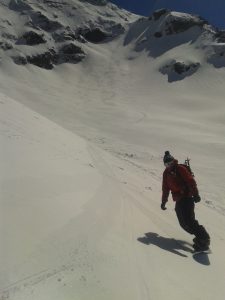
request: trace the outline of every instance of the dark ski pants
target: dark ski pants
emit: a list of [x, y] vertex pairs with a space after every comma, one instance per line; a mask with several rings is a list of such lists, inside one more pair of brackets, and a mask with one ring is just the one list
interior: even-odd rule
[[210, 239], [210, 237], [205, 228], [201, 225], [200, 226], [198, 222], [195, 218], [195, 214], [194, 210], [195, 206], [194, 200], [191, 198], [184, 198], [176, 202], [175, 209], [178, 220], [181, 227], [186, 231], [191, 234], [195, 235], [198, 240], [203, 240], [209, 243]]

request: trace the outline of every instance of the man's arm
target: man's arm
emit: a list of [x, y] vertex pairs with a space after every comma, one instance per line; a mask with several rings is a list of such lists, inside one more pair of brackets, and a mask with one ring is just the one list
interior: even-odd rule
[[162, 192], [161, 207], [164, 211], [165, 208], [166, 210], [165, 205], [167, 203], [169, 195], [170, 190], [167, 184], [166, 174], [164, 171], [163, 175], [162, 188]]

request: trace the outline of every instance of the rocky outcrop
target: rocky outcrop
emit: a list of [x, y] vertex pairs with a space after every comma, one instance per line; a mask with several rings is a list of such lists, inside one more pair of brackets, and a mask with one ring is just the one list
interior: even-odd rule
[[105, 6], [106, 5], [108, 1], [106, 0], [78, 0], [81, 2], [87, 2], [94, 5], [101, 6]]
[[108, 38], [114, 38], [124, 33], [125, 31], [124, 25], [123, 27], [122, 24], [111, 21], [100, 20], [100, 17], [99, 19], [99, 23], [102, 24], [97, 27], [96, 26], [96, 25], [90, 22], [90, 24], [86, 27], [80, 27], [76, 29], [75, 36], [76, 40], [77, 40], [83, 43], [86, 41], [93, 43], [97, 43], [106, 42], [110, 39]]
[[27, 58], [22, 54], [20, 54], [16, 56], [12, 56], [12, 60], [13, 60], [15, 64], [20, 65], [25, 65], [29, 62], [27, 62]]
[[64, 30], [59, 30], [53, 33], [52, 36], [55, 42], [63, 42], [67, 41], [74, 40], [76, 39], [76, 35], [75, 34], [72, 30], [62, 29]]
[[46, 40], [44, 38], [44, 34], [39, 34], [33, 31], [27, 31], [29, 32], [25, 32], [22, 36], [17, 42], [17, 44], [22, 44], [32, 46], [44, 43], [46, 43]]
[[60, 1], [50, 0], [46, 0], [44, 1], [47, 6], [54, 9], [54, 8], [57, 9], [61, 9], [65, 6], [67, 5], [66, 1]]
[[30, 15], [31, 20], [29, 25], [34, 27], [35, 28], [39, 28], [43, 30], [48, 32], [52, 32], [58, 29], [64, 28], [63, 27], [63, 25], [57, 21], [49, 19], [48, 17], [44, 15], [39, 11], [33, 11]]
[[11, 0], [9, 3], [9, 9], [17, 11], [30, 10], [31, 8], [29, 4], [22, 0]]
[[161, 17], [162, 16], [168, 13], [170, 11], [164, 8], [162, 9], [161, 9], [154, 11], [151, 19], [153, 19], [155, 21], [159, 20]]
[[225, 45], [223, 44], [214, 44], [211, 49], [211, 53], [209, 54], [207, 59], [208, 63], [212, 64], [214, 67], [219, 68], [225, 67]]
[[56, 63], [56, 64], [65, 63], [77, 63], [84, 59], [86, 55], [85, 54], [83, 50], [78, 46], [72, 43], [69, 43], [60, 48], [58, 54], [58, 59]]
[[182, 18], [174, 17], [174, 18], [170, 20], [171, 21], [167, 23], [165, 28], [165, 32], [167, 35], [176, 34], [184, 32], [193, 27], [196, 26], [202, 27], [203, 25], [207, 23], [205, 20], [195, 17], [191, 18]]
[[5, 51], [10, 50], [14, 47], [13, 46], [10, 42], [6, 41], [0, 41], [0, 48]]
[[81, 61], [85, 58], [86, 55], [82, 49], [78, 46], [72, 43], [68, 43], [70, 44], [65, 44], [58, 50], [52, 48], [47, 51], [38, 54], [28, 55], [26, 56], [21, 53], [17, 56], [12, 57], [13, 60], [16, 64], [21, 65], [32, 64], [41, 68], [45, 69], [50, 70], [54, 68], [54, 65], [58, 65], [64, 63], [77, 63]]
[[68, 27], [61, 30], [58, 30], [52, 33], [52, 36], [54, 40], [56, 43], [60, 43], [68, 41], [77, 41], [81, 43], [85, 43], [88, 41], [79, 33], [83, 31], [79, 29], [78, 29], [74, 31], [68, 26]]
[[[197, 26], [202, 29], [205, 24], [209, 24], [205, 20], [200, 17], [186, 14], [177, 14], [177, 15], [165, 9], [161, 10], [160, 10], [153, 13], [153, 17], [154, 21], [158, 20], [162, 15], [166, 16], [158, 28], [162, 30], [155, 31], [154, 35], [157, 39], [158, 38], [165, 36], [177, 34], [185, 32], [190, 29], [196, 26]], [[154, 14], [156, 14], [156, 18], [155, 19]]]
[[191, 70], [191, 69], [196, 71], [197, 69], [200, 65], [201, 64], [197, 63], [186, 64], [182, 62], [177, 62], [173, 64], [174, 71], [178, 74], [180, 75], [186, 73]]
[[184, 79], [185, 77], [190, 76], [196, 72], [199, 68], [200, 67], [200, 63], [186, 63], [178, 61], [174, 61], [174, 60], [168, 64], [164, 66], [160, 69], [160, 72], [165, 75], [168, 75], [168, 80], [169, 82], [178, 81]]
[[102, 42], [107, 38], [109, 37], [109, 34], [108, 34], [100, 29], [101, 28], [94, 28], [92, 29], [80, 29], [78, 32], [78, 34], [82, 36], [88, 41], [94, 43], [98, 43]]
[[161, 38], [163, 35], [163, 33], [161, 32], [155, 32], [154, 35], [156, 38]]
[[37, 54], [38, 55], [28, 56], [26, 58], [28, 63], [35, 65], [41, 68], [48, 69], [53, 69], [54, 65], [57, 61], [58, 57], [55, 50], [54, 49], [50, 49], [50, 50], [43, 53]]
[[225, 30], [220, 30], [215, 33], [215, 38], [217, 43], [225, 43]]

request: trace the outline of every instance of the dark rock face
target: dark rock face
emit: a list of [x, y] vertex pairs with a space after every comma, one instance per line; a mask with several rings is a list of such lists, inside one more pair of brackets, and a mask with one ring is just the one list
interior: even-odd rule
[[219, 44], [214, 44], [211, 54], [209, 55], [207, 59], [208, 63], [212, 64], [214, 67], [219, 68], [225, 67], [225, 46], [222, 42], [222, 44], [217, 43]]
[[85, 54], [83, 50], [79, 47], [75, 45], [72, 43], [64, 45], [60, 50], [59, 50], [57, 62], [56, 62], [57, 64], [64, 63], [77, 63], [84, 59], [85, 58]]
[[156, 38], [160, 38], [164, 35], [169, 35], [181, 33], [186, 31], [191, 28], [195, 26], [203, 27], [204, 24], [208, 24], [206, 23], [208, 22], [201, 18], [196, 16], [191, 17], [175, 16], [171, 14], [169, 10], [165, 9], [160, 9], [162, 10], [155, 11], [153, 14], [151, 19], [158, 20], [162, 16], [167, 14], [169, 18], [165, 21], [165, 25], [164, 30], [155, 32], [154, 35]]
[[78, 42], [82, 43], [86, 43], [88, 41], [81, 35], [76, 35], [75, 38]]
[[79, 47], [75, 45], [72, 43], [65, 45], [60, 49], [60, 52], [66, 55], [82, 54], [84, 54], [83, 50]]
[[66, 41], [73, 40], [77, 39], [75, 35], [76, 34], [69, 30], [67, 31], [68, 30], [63, 30], [61, 31], [57, 31], [52, 34], [53, 38], [55, 41], [56, 42], [64, 42]]
[[162, 37], [163, 34], [160, 32], [155, 32], [154, 35], [157, 39], [158, 38]]
[[59, 2], [58, 0], [58, 2], [54, 0], [45, 0], [44, 3], [45, 1], [46, 5], [52, 8], [61, 9], [67, 4], [66, 2], [62, 1]]
[[105, 6], [106, 5], [108, 1], [106, 0], [78, 0], [81, 2], [87, 2], [94, 5], [101, 6]]
[[179, 74], [185, 73], [185, 72], [189, 71], [192, 65], [186, 65], [185, 63], [177, 62], [175, 63], [174, 63], [173, 67], [175, 72]]
[[0, 41], [0, 48], [5, 51], [9, 50], [13, 48], [12, 44], [6, 41]]
[[173, 61], [167, 65], [161, 68], [160, 70], [162, 74], [167, 75], [168, 75], [168, 80], [169, 82], [178, 81], [184, 79], [185, 77], [190, 76], [196, 72], [199, 68], [200, 67], [200, 63], [191, 63], [187, 64], [183, 62], [179, 62]]
[[29, 45], [31, 46], [40, 44], [45, 43], [46, 43], [46, 40], [44, 39], [42, 34], [39, 34], [33, 31], [29, 31], [29, 32], [24, 33], [22, 37], [19, 39], [17, 43], [20, 44], [24, 44]]
[[102, 31], [100, 30], [102, 29], [96, 28], [94, 29], [90, 29], [83, 32], [81, 32], [81, 36], [82, 34], [84, 38], [88, 41], [94, 43], [98, 43], [103, 42], [108, 36], [109, 38], [108, 34]]
[[9, 4], [9, 8], [12, 10], [21, 11], [25, 10], [29, 10], [31, 9], [30, 5], [25, 2], [27, 1], [19, 0], [11, 0]]
[[16, 56], [12, 57], [13, 60], [15, 64], [20, 65], [26, 65], [28, 63], [26, 57], [22, 56], [18, 55], [20, 56]]
[[166, 14], [170, 11], [164, 8], [163, 9], [155, 10], [157, 11], [153, 12], [153, 18], [155, 21], [160, 19], [161, 16]]
[[78, 41], [82, 43], [86, 43], [88, 41], [79, 33], [83, 31], [80, 29], [75, 32], [68, 26], [67, 28], [62, 30], [58, 30], [52, 33], [52, 36], [55, 42], [59, 43], [69, 41], [74, 41], [74, 40]]
[[57, 62], [58, 57], [54, 49], [50, 49], [49, 51], [36, 55], [32, 56], [27, 56], [27, 62], [31, 64], [33, 64], [41, 68], [48, 69], [48, 70], [53, 69], [54, 65], [53, 64]]
[[4, 32], [2, 32], [2, 38], [7, 39], [5, 40], [9, 40], [15, 42], [18, 38], [18, 37], [10, 33]]
[[194, 19], [176, 18], [167, 23], [166, 31], [165, 29], [167, 35], [175, 34], [184, 32], [192, 27], [196, 26], [200, 26], [201, 28], [204, 24], [208, 23], [207, 22], [201, 19], [193, 18]]
[[62, 24], [61, 24], [57, 21], [51, 20], [45, 16], [40, 12], [34, 12], [31, 14], [32, 24], [33, 22], [33, 27], [38, 27], [48, 32], [54, 31], [58, 29], [63, 28]]
[[225, 30], [219, 30], [221, 31], [217, 31], [215, 35], [216, 41], [219, 43], [225, 43]]
[[[89, 24], [88, 27], [80, 27], [76, 29], [75, 34], [75, 39], [80, 42], [83, 43], [87, 42], [96, 43], [107, 42], [109, 38], [114, 38], [124, 33], [125, 29], [122, 24], [114, 22], [115, 21], [104, 20], [99, 17], [99, 23], [101, 24], [98, 28], [97, 26], [93, 24]], [[104, 30], [100, 29], [104, 26]]]
[[[121, 25], [123, 24], [116, 24], [111, 27], [112, 36], [114, 37], [124, 33], [125, 32], [125, 28]], [[108, 35], [109, 37], [109, 34]]]
[[45, 69], [50, 70], [54, 68], [54, 65], [58, 65], [64, 63], [77, 63], [83, 60], [86, 56], [84, 52], [80, 47], [75, 45], [72, 43], [64, 45], [59, 49], [59, 51], [54, 50], [56, 49], [51, 49], [43, 53], [38, 54], [25, 57], [20, 55], [12, 58], [15, 63], [19, 65], [25, 65], [29, 63]]

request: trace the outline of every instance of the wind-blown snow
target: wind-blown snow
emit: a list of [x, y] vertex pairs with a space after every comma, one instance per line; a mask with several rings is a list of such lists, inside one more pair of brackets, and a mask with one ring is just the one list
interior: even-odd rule
[[[210, 33], [199, 35], [195, 43], [186, 39], [184, 43], [179, 43], [154, 57], [149, 52], [151, 37], [147, 36], [146, 47], [136, 49], [138, 38], [136, 23], [131, 26], [129, 31], [106, 43], [95, 44], [87, 43], [82, 46], [88, 56], [79, 64], [62, 64], [49, 71], [32, 65], [18, 66], [7, 55], [1, 60], [0, 77], [0, 137], [1, 231], [0, 274], [1, 300], [45, 300], [102, 299], [150, 300], [178, 299], [225, 300], [225, 261], [224, 256], [225, 236], [224, 232], [225, 224], [224, 179], [225, 147], [224, 136], [225, 122], [224, 87], [225, 71], [223, 67], [217, 68], [207, 61], [212, 42]], [[175, 216], [174, 205], [170, 199], [165, 212], [160, 209], [161, 191], [162, 157], [165, 150], [169, 151], [182, 162], [189, 155], [203, 201], [196, 205], [196, 217], [206, 227], [212, 237], [211, 254], [199, 256], [191, 253], [192, 236], [183, 231], [179, 226]], [[187, 62], [198, 62], [202, 65], [195, 73], [181, 80], [170, 82], [159, 70], [173, 60]], [[94, 15], [96, 7], [89, 3], [89, 12]], [[143, 31], [150, 21], [144, 20]], [[184, 38], [193, 33], [191, 28]], [[174, 41], [178, 41], [180, 36], [173, 36]]]

